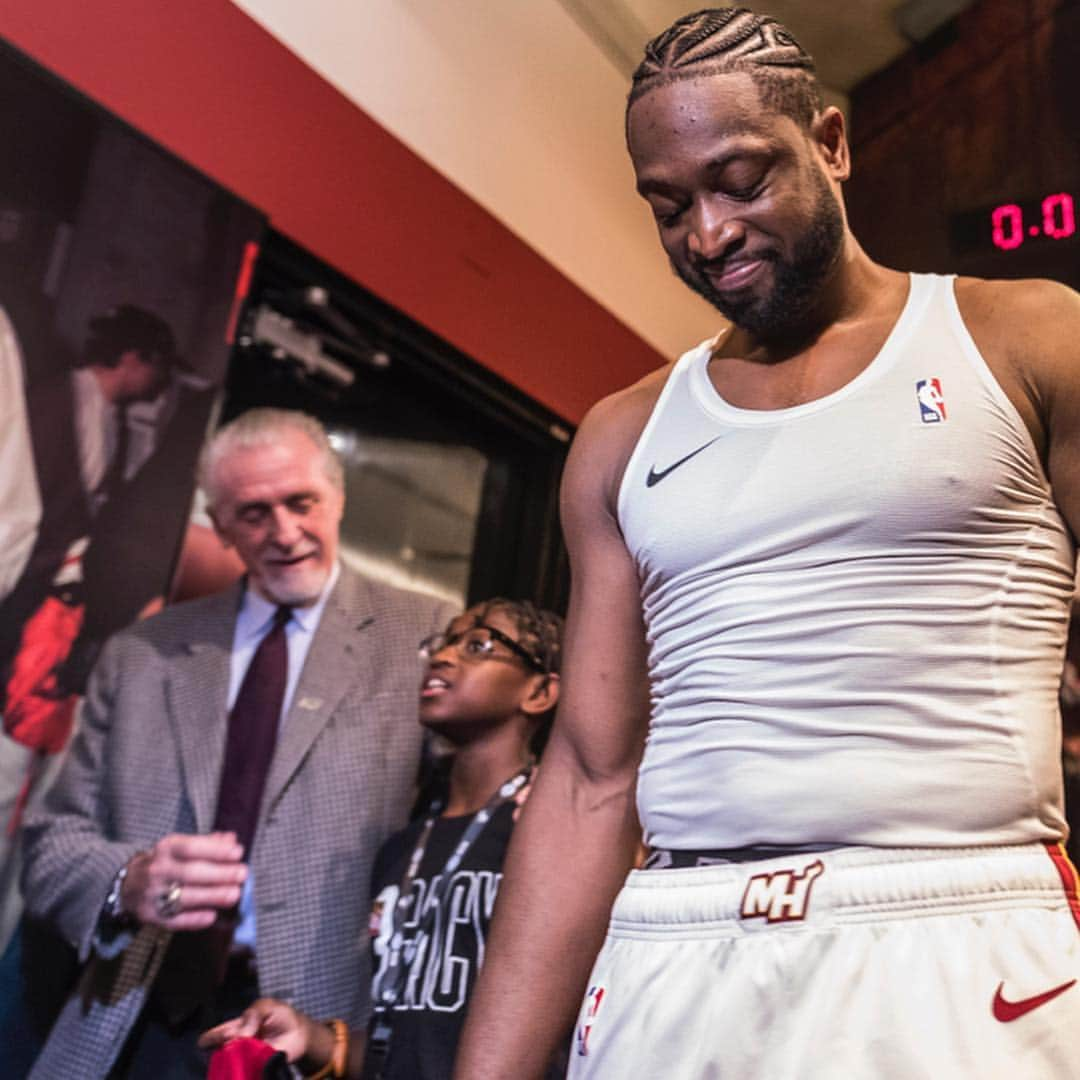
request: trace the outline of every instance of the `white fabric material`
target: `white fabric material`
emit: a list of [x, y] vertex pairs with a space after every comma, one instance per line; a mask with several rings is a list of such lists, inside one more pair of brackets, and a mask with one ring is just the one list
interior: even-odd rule
[[[107, 496], [103, 486], [118, 449], [121, 412], [105, 395], [92, 367], [73, 370], [71, 376], [75, 405], [75, 420], [81, 474], [91, 513], [95, 514], [101, 510]], [[123, 469], [123, 479], [130, 482], [153, 453], [159, 435], [175, 408], [176, 390], [173, 384], [150, 402], [135, 401], [128, 404], [124, 412], [128, 438]]]
[[0, 306], [0, 599], [6, 598], [17, 583], [35, 542], [41, 515], [41, 502], [36, 475], [25, 400], [23, 358], [15, 330], [4, 309]]
[[[16, 332], [4, 309], [0, 306], [0, 601], [8, 596], [19, 580], [36, 541], [42, 509], [29, 430], [24, 387], [24, 361]], [[0, 732], [0, 952], [5, 948], [21, 914], [22, 902], [17, 887], [20, 865], [18, 843], [6, 830], [33, 757], [33, 751]]]
[[640, 817], [650, 846], [687, 849], [823, 843], [945, 847], [1061, 839], [1064, 833], [1060, 786], [1058, 692], [1074, 571], [1072, 542], [1052, 497], [1027, 429], [979, 354], [959, 315], [951, 278], [913, 276], [907, 304], [881, 351], [855, 379], [825, 398], [779, 411], [745, 411], [723, 402], [708, 378], [709, 342], [686, 354], [675, 368], [627, 466], [618, 499], [621, 529], [638, 568], [649, 643], [653, 714], [637, 788]]
[[75, 405], [74, 409], [80, 468], [84, 489], [87, 493], [91, 512], [96, 513], [104, 502], [105, 494], [101, 489], [110, 463], [115, 453], [118, 439], [118, 421], [116, 409], [105, 396], [96, 377], [90, 368], [81, 368], [70, 373]]
[[[752, 863], [677, 870], [633, 871], [614, 906], [608, 937], [594, 967], [571, 1051], [570, 1080], [736, 1078], [740, 1080], [903, 1080], [978, 1077], [982, 1080], [1073, 1080], [1080, 1075], [1080, 982], [1012, 1020], [995, 1018], [994, 997], [1016, 1004], [1080, 979], [1080, 933], [1059, 871], [1042, 844], [1022, 847], [936, 851], [846, 849]], [[776, 882], [787, 872], [806, 874], [815, 874], [800, 921], [768, 922], [767, 917], [741, 917], [753, 879]]]

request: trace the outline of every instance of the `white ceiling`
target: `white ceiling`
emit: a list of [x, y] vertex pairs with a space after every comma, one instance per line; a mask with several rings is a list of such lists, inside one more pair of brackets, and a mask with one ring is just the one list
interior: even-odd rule
[[[717, 312], [680, 283], [661, 254], [649, 208], [636, 195], [624, 143], [624, 111], [629, 79], [647, 41], [680, 16], [710, 0], [458, 0], [453, 4], [424, 0], [233, 0], [365, 111], [663, 355], [671, 358], [718, 330]], [[747, 0], [783, 21], [817, 60], [823, 83], [832, 88], [831, 102], [842, 106], [855, 84], [902, 53], [911, 43], [897, 28], [898, 15], [930, 27], [938, 16], [954, 14], [972, 0]], [[628, 382], [614, 360], [611, 365], [614, 386]]]
[[[834, 98], [844, 98], [859, 81], [884, 67], [912, 45], [900, 30], [899, 26], [930, 28], [965, 7], [970, 0], [802, 0], [767, 0], [751, 7], [776, 18], [786, 25], [815, 59], [821, 81]], [[696, 6], [692, 0], [559, 0], [564, 7], [625, 76], [629, 76], [638, 64], [644, 43]]]

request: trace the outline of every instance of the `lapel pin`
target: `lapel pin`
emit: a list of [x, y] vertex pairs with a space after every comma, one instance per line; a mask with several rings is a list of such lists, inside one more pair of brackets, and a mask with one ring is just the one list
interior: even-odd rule
[[319, 709], [322, 704], [322, 698], [304, 696], [298, 702], [298, 707], [303, 710], [313, 711]]

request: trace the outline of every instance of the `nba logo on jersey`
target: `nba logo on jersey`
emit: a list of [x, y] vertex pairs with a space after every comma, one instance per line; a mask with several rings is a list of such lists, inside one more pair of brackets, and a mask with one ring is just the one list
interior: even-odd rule
[[582, 1015], [576, 1034], [577, 1055], [584, 1056], [588, 1053], [588, 1043], [593, 1021], [600, 1007], [605, 991], [603, 986], [593, 985], [587, 992], [583, 1006]]
[[920, 409], [921, 418], [924, 423], [938, 423], [946, 420], [946, 409], [940, 381], [937, 377], [916, 381], [916, 394]]

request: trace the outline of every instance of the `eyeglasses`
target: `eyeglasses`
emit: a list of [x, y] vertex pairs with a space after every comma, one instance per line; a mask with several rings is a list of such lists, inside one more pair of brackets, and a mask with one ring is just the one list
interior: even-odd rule
[[432, 635], [422, 641], [419, 646], [420, 656], [429, 660], [448, 647], [454, 647], [460, 656], [467, 661], [480, 661], [497, 657], [496, 642], [508, 649], [531, 669], [542, 674], [547, 674], [546, 668], [540, 659], [532, 654], [519, 643], [497, 629], [478, 620], [472, 626], [460, 632], [448, 634], [444, 632]]

